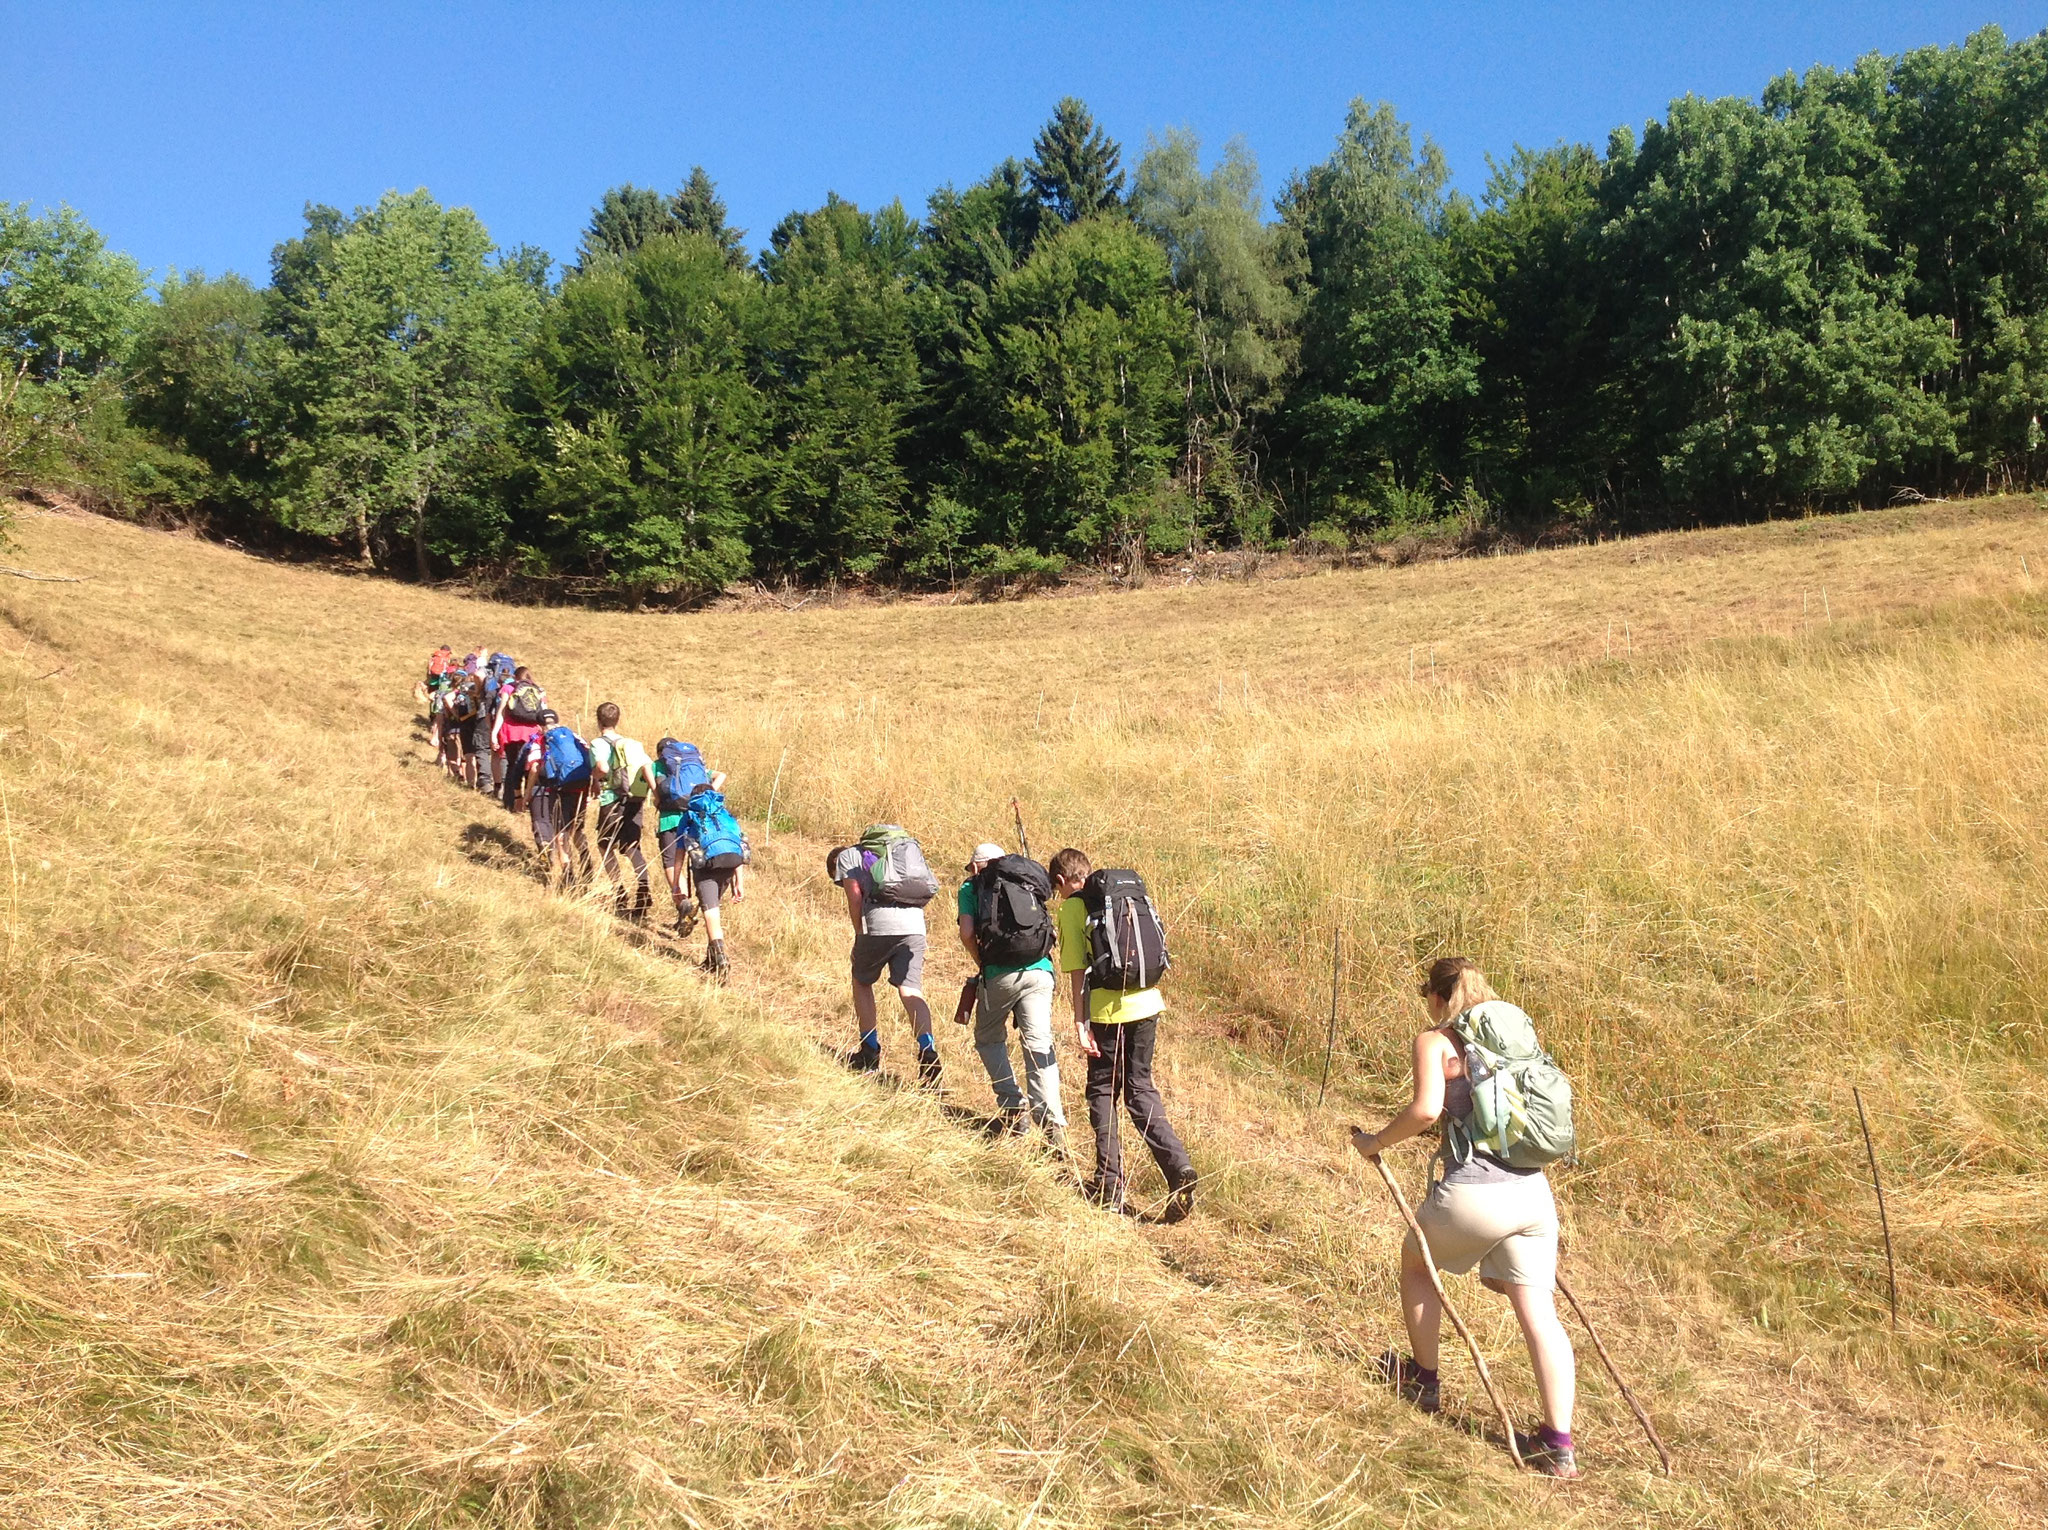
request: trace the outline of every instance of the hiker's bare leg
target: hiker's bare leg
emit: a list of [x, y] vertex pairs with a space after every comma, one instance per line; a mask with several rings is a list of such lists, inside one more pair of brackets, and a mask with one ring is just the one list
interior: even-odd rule
[[915, 1035], [926, 1035], [932, 1032], [930, 1008], [921, 992], [899, 990], [899, 998], [913, 1026]]
[[1524, 1333], [1538, 1387], [1545, 1424], [1561, 1433], [1570, 1433], [1575, 1401], [1575, 1360], [1570, 1340], [1557, 1314], [1553, 1292], [1533, 1285], [1511, 1285], [1503, 1287]]
[[708, 942], [717, 943], [723, 940], [722, 930], [721, 909], [717, 907], [705, 907], [703, 915]]
[[876, 1004], [873, 985], [855, 982], [851, 985], [859, 1035], [863, 1036], [876, 1029]]
[[1412, 1235], [1403, 1245], [1400, 1280], [1403, 1315], [1410, 1342], [1410, 1352], [1417, 1365], [1427, 1370], [1435, 1370], [1439, 1362], [1439, 1339], [1442, 1313], [1441, 1303]]

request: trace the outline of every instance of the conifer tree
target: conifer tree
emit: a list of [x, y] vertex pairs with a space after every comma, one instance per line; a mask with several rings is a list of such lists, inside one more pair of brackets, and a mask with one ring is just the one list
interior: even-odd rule
[[1120, 205], [1124, 186], [1120, 146], [1103, 132], [1081, 100], [1068, 96], [1058, 103], [1052, 117], [1036, 136], [1027, 169], [1033, 190], [1042, 205], [1067, 224]]

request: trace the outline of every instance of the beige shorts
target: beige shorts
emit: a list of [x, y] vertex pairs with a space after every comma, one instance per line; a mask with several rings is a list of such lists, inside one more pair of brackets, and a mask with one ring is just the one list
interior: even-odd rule
[[1417, 1220], [1427, 1237], [1436, 1266], [1446, 1273], [1465, 1275], [1477, 1264], [1481, 1276], [1508, 1284], [1534, 1286], [1546, 1291], [1554, 1289], [1558, 1246], [1558, 1219], [1547, 1175], [1536, 1173], [1506, 1181], [1452, 1185], [1438, 1182], [1417, 1210]]

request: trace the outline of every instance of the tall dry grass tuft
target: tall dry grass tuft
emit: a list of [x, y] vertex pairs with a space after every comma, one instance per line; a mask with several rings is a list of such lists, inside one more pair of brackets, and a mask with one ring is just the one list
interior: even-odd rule
[[[0, 590], [0, 813], [8, 872], [0, 938], [0, 1501], [21, 1525], [1355, 1525], [1429, 1516], [1460, 1524], [2025, 1524], [2041, 1502], [2044, 1181], [2025, 1128], [2046, 1052], [2038, 1004], [2044, 611], [2018, 560], [2043, 540], [2039, 510], [2010, 501], [1308, 580], [1015, 605], [646, 618], [513, 609], [296, 568], [111, 524], [25, 516], [20, 558], [91, 580]], [[1067, 841], [1141, 868], [1165, 901], [1176, 954], [1162, 1081], [1205, 1176], [1202, 1215], [1172, 1230], [1091, 1215], [1042, 1157], [983, 1137], [914, 1092], [846, 1078], [818, 1044], [846, 1045], [843, 924], [821, 855], [874, 817], [911, 823], [939, 866], [1005, 829], [1015, 793], [1041, 855]], [[1449, 1423], [1420, 1421], [1365, 1387], [1363, 1360], [1394, 1339], [1391, 1215], [1346, 1157], [1341, 1126], [1397, 1099], [1418, 962], [1455, 947], [1530, 1009], [1583, 1091], [1585, 1162], [1560, 1178], [1573, 1266], [1679, 1453], [1680, 1479], [1659, 1481], [1618, 1400], [1589, 1372], [1579, 1435], [1594, 1476], [1567, 1495], [1512, 1474], [1454, 1368]], [[730, 916], [739, 981], [715, 991], [660, 944], [623, 939], [596, 899], [550, 899], [532, 875], [522, 826], [435, 777], [406, 696], [421, 655], [438, 641], [514, 648], [570, 715], [612, 698], [637, 736], [692, 735], [727, 769], [761, 846], [755, 893]], [[1907, 1326], [1883, 1332], [1883, 1268], [1847, 1090], [1863, 1086], [1894, 1199]], [[1351, 951], [1331, 1106], [1315, 1110], [1333, 922]], [[1505, 1309], [1474, 1293], [1477, 1334], [1521, 1398], [1532, 1394]], [[944, 1035], [954, 1104], [986, 1104], [972, 1050]], [[963, 976], [963, 958], [934, 939], [933, 994]], [[907, 1072], [907, 1029], [888, 1017], [891, 1066]]]

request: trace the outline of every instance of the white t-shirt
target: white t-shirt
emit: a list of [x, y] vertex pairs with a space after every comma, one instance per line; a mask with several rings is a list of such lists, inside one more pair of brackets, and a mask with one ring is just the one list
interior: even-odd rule
[[834, 859], [831, 875], [836, 884], [856, 880], [862, 895], [863, 907], [861, 934], [894, 936], [926, 934], [926, 926], [923, 908], [874, 903], [874, 885], [865, 852], [857, 845], [842, 850]]
[[649, 787], [645, 772], [651, 771], [651, 760], [644, 747], [637, 741], [607, 730], [591, 740], [594, 773], [600, 785], [599, 805], [608, 805], [614, 798], [609, 779], [614, 765], [613, 750], [617, 751], [630, 782], [629, 795], [635, 799], [647, 797]]

